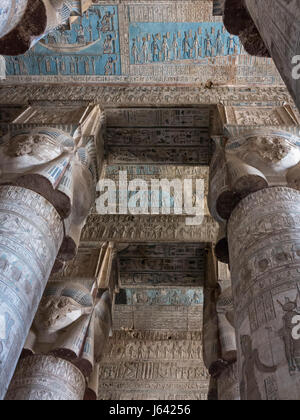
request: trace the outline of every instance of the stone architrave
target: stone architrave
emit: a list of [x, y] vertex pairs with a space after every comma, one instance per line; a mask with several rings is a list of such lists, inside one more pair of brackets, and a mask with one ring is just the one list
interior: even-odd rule
[[294, 106], [293, 101], [285, 86], [260, 86], [260, 88], [249, 86], [245, 89], [241, 90], [240, 86], [215, 86], [212, 90], [200, 85], [196, 90], [193, 86], [153, 86], [131, 85], [127, 86], [111, 85], [96, 85], [84, 84], [83, 75], [80, 84], [40, 85], [33, 83], [29, 84], [23, 77], [19, 82], [14, 81], [14, 86], [3, 85], [0, 92], [0, 104], [13, 105], [25, 104], [29, 102], [60, 107], [64, 104], [77, 103], [82, 105], [99, 104], [103, 107], [115, 107], [117, 102], [119, 107], [149, 107], [156, 106], [175, 107], [185, 105], [191, 106], [210, 105], [214, 106], [219, 103], [221, 98], [224, 103], [248, 103], [256, 106], [257, 102], [263, 101], [277, 106], [283, 103], [287, 103]]
[[299, 390], [300, 372], [298, 351], [299, 333], [299, 315], [298, 252], [300, 212], [300, 180], [299, 163], [300, 159], [299, 138], [290, 133], [272, 129], [239, 129], [232, 127], [227, 131], [229, 139], [225, 147], [225, 156], [229, 190], [236, 199], [234, 204], [220, 200], [217, 190], [212, 191], [209, 198], [212, 206], [218, 209], [218, 216], [228, 220], [228, 238], [237, 341], [238, 368], [241, 396], [242, 400], [278, 400], [299, 399]]

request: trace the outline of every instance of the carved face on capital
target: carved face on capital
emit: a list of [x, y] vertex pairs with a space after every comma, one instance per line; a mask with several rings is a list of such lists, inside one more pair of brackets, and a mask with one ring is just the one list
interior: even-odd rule
[[42, 300], [35, 319], [35, 325], [38, 330], [42, 331], [55, 332], [60, 330], [66, 327], [72, 323], [80, 317], [82, 313], [82, 309], [79, 304], [78, 304], [70, 298], [62, 296], [58, 297], [44, 297]]
[[37, 330], [43, 332], [54, 333], [70, 325], [81, 317], [82, 315], [90, 313], [92, 308], [92, 298], [88, 290], [84, 290], [73, 286], [67, 286], [61, 292], [57, 288], [56, 295], [50, 294], [47, 297], [47, 289], [37, 312], [34, 323]]
[[45, 161], [49, 160], [49, 157], [54, 157], [53, 154], [61, 154], [61, 148], [49, 137], [45, 135], [37, 134], [20, 134], [13, 137], [5, 147], [5, 153], [8, 157], [12, 158], [16, 158], [24, 156], [31, 156], [35, 158], [39, 161]]
[[261, 136], [257, 137], [249, 138], [249, 140], [254, 152], [255, 150], [266, 163], [277, 163], [288, 156], [295, 147], [285, 139], [280, 137], [268, 136]]

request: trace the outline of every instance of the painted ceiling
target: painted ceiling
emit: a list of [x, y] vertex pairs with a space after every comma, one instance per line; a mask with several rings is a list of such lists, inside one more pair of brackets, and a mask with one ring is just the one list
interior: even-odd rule
[[209, 107], [186, 108], [183, 108], [120, 108], [107, 110], [107, 126], [105, 138], [105, 148], [109, 165], [140, 164], [145, 164], [209, 165], [212, 154], [212, 142], [209, 135], [209, 127], [211, 116], [211, 111]]
[[203, 287], [205, 276], [206, 253], [204, 244], [156, 244], [146, 243], [137, 245], [133, 244], [123, 251], [118, 254], [118, 260], [119, 282], [121, 288], [121, 292], [117, 297], [117, 304], [137, 305], [188, 306], [194, 306], [203, 305]]
[[280, 84], [281, 80], [274, 65], [270, 59], [249, 57], [241, 45], [238, 38], [227, 33], [222, 22], [221, 14], [221, 1], [204, 0], [194, 1], [122, 0], [108, 1], [96, 0], [87, 12], [68, 27], [59, 29], [44, 38], [31, 50], [23, 56], [15, 57], [6, 57], [8, 82], [66, 82], [95, 83], [99, 82], [120, 83], [204, 83], [209, 80], [217, 84]]

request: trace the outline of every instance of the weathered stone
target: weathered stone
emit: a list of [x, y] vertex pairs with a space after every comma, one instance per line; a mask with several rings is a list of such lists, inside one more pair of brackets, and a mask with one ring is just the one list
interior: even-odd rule
[[237, 331], [239, 374], [241, 395], [242, 399], [253, 400], [299, 400], [299, 375], [300, 369], [298, 345], [298, 299], [299, 295], [298, 278], [299, 263], [298, 244], [300, 213], [300, 192], [284, 187], [264, 189], [251, 195], [241, 201], [229, 219], [228, 233], [235, 314], [235, 324]]
[[20, 360], [6, 397], [6, 400], [21, 400], [68, 401], [72, 401], [83, 400], [86, 386], [86, 382], [84, 377], [80, 370], [71, 363], [62, 359], [47, 355], [33, 355]]
[[207, 396], [208, 382], [208, 374], [203, 364], [202, 355], [202, 338], [200, 333], [178, 333], [170, 330], [165, 332], [155, 331], [134, 331], [130, 332], [120, 331], [116, 332], [113, 338], [109, 340], [108, 347], [100, 367], [99, 399], [124, 400], [128, 399], [147, 400], [155, 399], [160, 400], [205, 400]]
[[0, 341], [0, 398], [4, 397], [10, 380], [12, 376], [27, 335], [37, 309], [61, 243], [63, 238], [63, 226], [61, 218], [53, 206], [42, 196], [30, 190], [24, 188], [11, 186], [0, 186], [0, 222], [1, 226], [0, 243], [1, 252], [0, 263], [0, 298], [1, 302], [0, 321], [1, 328]]
[[237, 401], [241, 399], [240, 396], [239, 382], [237, 368], [237, 363], [233, 363], [224, 369], [220, 375], [217, 381], [218, 395], [218, 401]]
[[268, 54], [272, 57], [280, 73], [295, 101], [299, 109], [300, 105], [299, 98], [300, 89], [298, 80], [299, 78], [294, 76], [295, 73], [293, 68], [299, 62], [293, 58], [298, 57], [300, 53], [299, 42], [300, 30], [299, 32], [300, 11], [300, 7], [297, 0], [288, 1], [284, 0], [268, 0], [264, 1], [256, 0], [226, 0], [224, 22], [228, 31], [239, 36], [245, 48], [250, 54], [260, 56], [268, 56]]

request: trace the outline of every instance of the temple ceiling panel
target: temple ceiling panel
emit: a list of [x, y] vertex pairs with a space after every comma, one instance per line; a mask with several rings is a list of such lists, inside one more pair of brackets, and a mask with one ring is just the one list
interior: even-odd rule
[[183, 332], [190, 331], [199, 331], [199, 327], [202, 325], [203, 311], [203, 306], [201, 305], [192, 306], [174, 305], [115, 305], [114, 310], [114, 329], [118, 331], [126, 329], [128, 330], [155, 331], [179, 331]]
[[225, 29], [220, 15], [220, 2], [214, 5], [211, 0], [186, 1], [128, 0], [108, 1], [96, 0], [90, 8], [83, 15], [72, 22], [70, 26], [56, 30], [44, 38], [28, 52], [22, 56], [6, 58], [8, 77], [7, 82], [22, 83], [103, 83], [159, 83], [205, 84], [208, 80], [215, 84], [260, 85], [277, 85], [283, 83], [271, 59], [251, 57], [245, 51], [238, 37], [230, 35]]
[[212, 154], [212, 143], [209, 136], [209, 128], [212, 110], [208, 107], [198, 108], [168, 108], [106, 109], [107, 119], [107, 126], [105, 138], [105, 146], [109, 165], [130, 164], [172, 164], [209, 165]]
[[217, 241], [218, 225], [211, 216], [204, 216], [204, 220], [202, 224], [198, 226], [186, 226], [186, 216], [166, 215], [144, 215], [139, 216], [127, 215], [105, 215], [91, 214], [88, 218], [82, 234], [81, 240], [83, 244], [91, 245], [96, 242], [103, 241], [112, 241], [124, 243], [137, 242], [188, 242], [197, 243], [201, 242], [208, 243]]
[[[131, 245], [125, 250], [118, 254], [118, 260], [120, 287], [128, 289], [150, 288], [154, 287], [161, 288], [178, 286], [185, 287], [196, 287], [203, 286], [205, 275], [205, 264], [206, 258], [205, 245], [199, 244], [147, 244]], [[138, 304], [141, 303], [136, 294], [136, 289], [126, 295], [127, 301]], [[176, 300], [176, 296], [162, 297], [160, 301], [170, 302]], [[183, 299], [186, 303], [191, 301], [193, 293], [191, 292], [186, 294]], [[199, 302], [196, 298], [196, 303]]]

